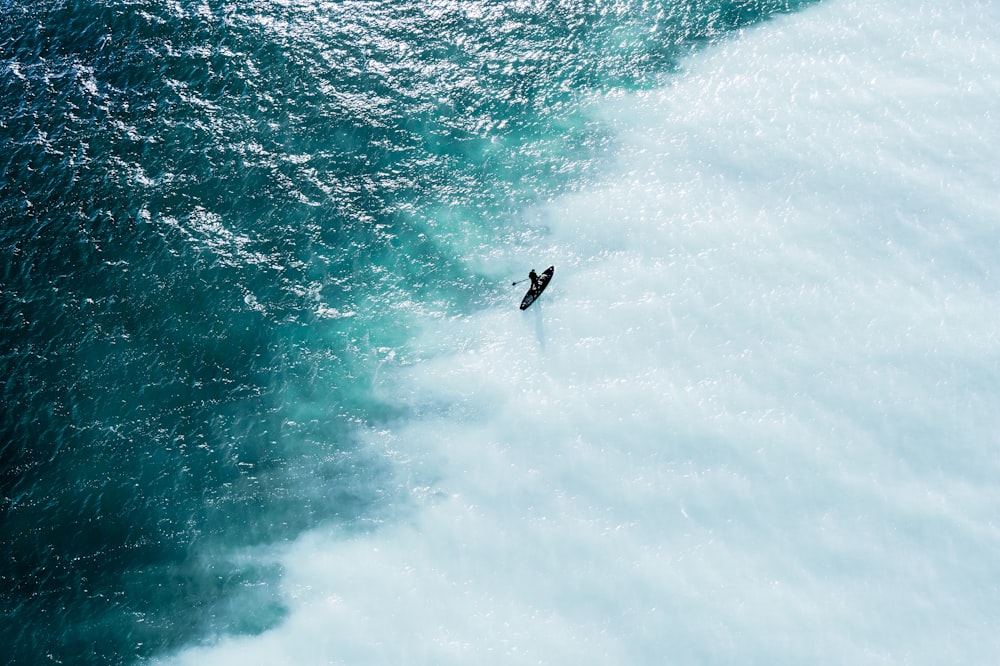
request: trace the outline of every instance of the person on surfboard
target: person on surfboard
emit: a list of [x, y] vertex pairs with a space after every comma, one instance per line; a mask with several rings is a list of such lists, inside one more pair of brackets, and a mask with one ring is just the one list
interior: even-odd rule
[[531, 281], [531, 287], [525, 295], [521, 302], [520, 309], [525, 310], [538, 298], [545, 289], [550, 281], [554, 272], [554, 266], [549, 266], [540, 276], [533, 268], [529, 273], [528, 279]]

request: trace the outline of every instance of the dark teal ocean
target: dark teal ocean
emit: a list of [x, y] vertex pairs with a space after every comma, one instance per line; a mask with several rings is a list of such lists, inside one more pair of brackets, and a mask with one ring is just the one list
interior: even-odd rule
[[422, 318], [455, 316], [495, 304], [510, 276], [485, 274], [463, 256], [468, 242], [507, 246], [532, 229], [526, 211], [539, 202], [584, 186], [615, 149], [601, 122], [580, 115], [580, 99], [596, 91], [641, 90], [668, 78], [680, 57], [742, 28], [807, 4], [798, 0], [508, 1], [489, 2], [303, 1], [0, 0], [0, 575], [0, 645], [7, 664], [121, 664], [138, 662], [225, 634], [256, 634], [280, 623], [286, 612], [275, 590], [281, 569], [232, 555], [241, 548], [285, 542], [323, 522], [365, 532], [406, 512], [390, 463], [366, 452], [353, 435], [359, 425], [372, 426], [395, 415], [369, 388], [386, 359], [406, 364], [407, 342]]

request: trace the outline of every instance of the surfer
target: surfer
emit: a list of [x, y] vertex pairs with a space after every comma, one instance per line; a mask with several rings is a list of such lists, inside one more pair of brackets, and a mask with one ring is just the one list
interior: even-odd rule
[[539, 279], [536, 272], [533, 268], [529, 273], [529, 278], [531, 281], [531, 289], [534, 290], [538, 288], [539, 284]]
[[531, 287], [525, 295], [521, 302], [520, 309], [524, 310], [532, 304], [541, 294], [546, 288], [554, 273], [554, 266], [549, 266], [540, 276], [533, 268], [529, 273], [528, 278], [531, 282]]

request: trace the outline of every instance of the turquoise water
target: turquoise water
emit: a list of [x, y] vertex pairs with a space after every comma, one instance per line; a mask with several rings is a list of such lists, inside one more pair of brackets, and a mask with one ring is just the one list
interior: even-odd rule
[[246, 553], [290, 540], [319, 525], [334, 525], [343, 538], [404, 520], [415, 509], [398, 462], [357, 435], [399, 420], [409, 409], [376, 390], [381, 371], [418, 362], [411, 343], [427, 323], [458, 318], [506, 303], [509, 281], [525, 274], [531, 261], [488, 262], [493, 248], [505, 257], [543, 231], [538, 205], [587, 188], [616, 155], [611, 124], [583, 111], [587, 98], [655, 88], [675, 71], [681, 59], [749, 25], [809, 2], [418, 2], [104, 2], [39, 0], [0, 2], [0, 165], [2, 380], [2, 641], [14, 663], [131, 663], [227, 635], [254, 635], [286, 622], [289, 606], [280, 592], [283, 566]]

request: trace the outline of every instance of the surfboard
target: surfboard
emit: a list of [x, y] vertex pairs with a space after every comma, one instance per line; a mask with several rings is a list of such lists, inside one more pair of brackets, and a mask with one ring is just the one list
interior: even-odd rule
[[550, 266], [538, 276], [537, 284], [533, 286], [525, 295], [520, 305], [521, 310], [527, 309], [541, 294], [545, 289], [550, 281], [554, 273], [554, 266]]

